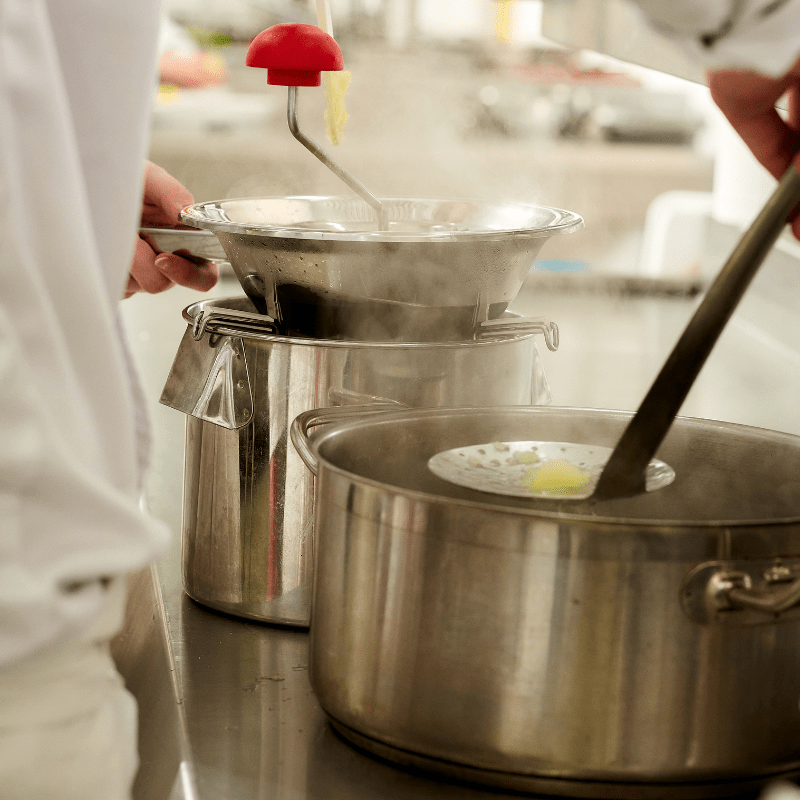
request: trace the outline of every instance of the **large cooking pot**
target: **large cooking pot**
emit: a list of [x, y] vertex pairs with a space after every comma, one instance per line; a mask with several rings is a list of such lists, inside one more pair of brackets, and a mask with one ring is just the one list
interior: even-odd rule
[[673, 484], [652, 494], [595, 504], [512, 498], [462, 488], [439, 479], [425, 466], [432, 455], [454, 447], [480, 443], [537, 440], [614, 445], [632, 415], [620, 412], [553, 408], [451, 408], [382, 413], [318, 428], [309, 440], [304, 431], [327, 415], [311, 411], [294, 422], [291, 436], [316, 473], [316, 567], [310, 640], [310, 676], [316, 695], [336, 730], [356, 745], [389, 760], [460, 779], [538, 793], [587, 797], [653, 798], [727, 796], [755, 789], [774, 775], [796, 773], [800, 761], [800, 437], [718, 422], [678, 417], [658, 454], [678, 473]]
[[393, 343], [346, 342], [276, 336], [245, 297], [208, 300], [191, 305], [183, 313], [188, 324], [160, 401], [186, 414], [185, 459], [182, 534], [182, 574], [185, 591], [198, 602], [231, 614], [282, 624], [307, 626], [309, 621], [313, 514], [313, 478], [287, 440], [290, 422], [303, 411], [333, 404], [389, 403], [413, 406], [523, 404], [550, 402], [549, 392], [532, 331], [505, 334], [495, 329], [492, 341]]
[[376, 230], [374, 211], [358, 197], [308, 197], [237, 198], [196, 204], [181, 212], [184, 224], [215, 233], [245, 291], [261, 312], [272, 316], [282, 334], [327, 337], [340, 336], [362, 340], [402, 339], [416, 342], [432, 338], [419, 328], [441, 331], [440, 340], [467, 338], [481, 321], [498, 318], [518, 292], [542, 245], [553, 235], [575, 231], [584, 225], [582, 219], [572, 212], [526, 204], [396, 198], [382, 200], [390, 218], [387, 230]]

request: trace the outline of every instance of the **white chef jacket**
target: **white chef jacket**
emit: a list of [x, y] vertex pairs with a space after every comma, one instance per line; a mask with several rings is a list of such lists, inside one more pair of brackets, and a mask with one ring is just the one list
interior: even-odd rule
[[116, 307], [123, 294], [141, 210], [141, 184], [155, 80], [159, 12], [157, 0], [0, 0], [0, 465], [0, 667], [56, 644], [85, 636], [100, 615], [106, 590], [99, 579], [131, 571], [149, 562], [165, 547], [169, 534], [162, 524], [142, 515], [137, 507], [147, 430]]
[[774, 77], [784, 75], [800, 55], [800, 0], [634, 0], [656, 27], [681, 44], [690, 55], [709, 69], [749, 69]]

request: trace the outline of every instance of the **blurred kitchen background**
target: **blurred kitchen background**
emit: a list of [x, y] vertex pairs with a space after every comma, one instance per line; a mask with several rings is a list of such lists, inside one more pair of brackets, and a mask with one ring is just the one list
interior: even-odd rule
[[[707, 285], [774, 187], [774, 180], [758, 165], [711, 102], [702, 71], [669, 42], [651, 31], [625, 0], [330, 0], [334, 33], [353, 78], [345, 100], [349, 117], [340, 145], [334, 147], [325, 135], [323, 88], [300, 90], [299, 125], [377, 195], [502, 200], [557, 206], [583, 215], [585, 230], [548, 241], [526, 282], [526, 288], [592, 292], [616, 289], [693, 297]], [[269, 25], [287, 21], [317, 23], [315, 0], [163, 0], [162, 79], [155, 105], [150, 157], [188, 186], [197, 201], [263, 195], [346, 193], [350, 191], [290, 135], [286, 120], [286, 88], [267, 85], [264, 71], [243, 66], [250, 39]], [[800, 246], [787, 230], [766, 261], [737, 315], [755, 325], [793, 363], [800, 363], [800, 320], [795, 303]], [[556, 312], [518, 307], [524, 313]]]
[[[700, 280], [718, 269], [714, 232], [708, 225], [736, 226], [751, 218], [771, 188], [771, 180], [745, 151], [711, 103], [700, 72], [668, 44], [649, 32], [626, 3], [616, 0], [331, 0], [333, 29], [352, 79], [346, 100], [349, 117], [341, 144], [335, 147], [325, 137], [323, 89], [301, 89], [299, 113], [301, 127], [378, 195], [507, 200], [557, 206], [578, 212], [587, 220], [584, 232], [549, 241], [537, 268], [561, 272], [585, 271], [684, 280]], [[165, 0], [162, 77], [155, 110], [150, 158], [183, 182], [199, 201], [254, 195], [329, 194], [349, 191], [291, 136], [286, 126], [286, 88], [266, 85], [265, 72], [243, 66], [251, 38], [273, 23], [317, 21], [314, 0]], [[787, 238], [781, 245], [791, 251], [795, 243]]]

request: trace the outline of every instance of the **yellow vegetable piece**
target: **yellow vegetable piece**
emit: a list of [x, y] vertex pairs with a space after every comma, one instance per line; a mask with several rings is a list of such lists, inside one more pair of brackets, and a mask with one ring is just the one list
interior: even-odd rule
[[525, 473], [522, 479], [523, 487], [529, 492], [544, 492], [548, 491], [570, 493], [584, 489], [590, 482], [589, 474], [565, 459], [559, 459], [546, 462], [540, 466], [530, 468]]
[[514, 453], [512, 457], [508, 461], [509, 464], [535, 464], [541, 461], [541, 459], [535, 451], [529, 451], [523, 452]]
[[161, 83], [158, 88], [156, 100], [157, 104], [161, 106], [170, 105], [176, 103], [181, 92], [180, 86], [170, 83]]
[[513, 34], [512, 30], [513, 20], [513, 6], [514, 0], [496, 0], [496, 35], [499, 42], [504, 45], [511, 45]]
[[339, 72], [327, 72], [323, 73], [326, 101], [325, 119], [327, 136], [333, 145], [339, 145], [345, 124], [349, 118], [345, 105], [345, 96], [351, 80], [350, 72], [343, 71]]

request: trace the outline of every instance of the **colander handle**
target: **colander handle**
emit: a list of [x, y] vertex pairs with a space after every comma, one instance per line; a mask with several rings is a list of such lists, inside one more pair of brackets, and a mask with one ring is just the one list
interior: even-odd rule
[[505, 337], [515, 334], [540, 333], [544, 336], [546, 344], [549, 350], [555, 352], [559, 346], [559, 329], [555, 322], [544, 318], [521, 317], [514, 319], [502, 319], [482, 321], [476, 337], [481, 340], [488, 340]]

